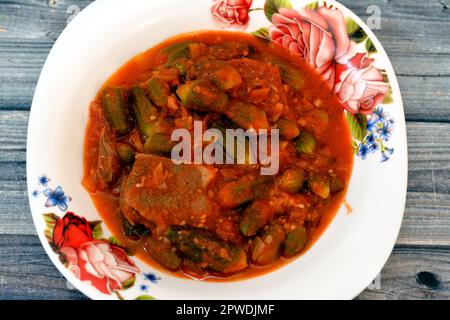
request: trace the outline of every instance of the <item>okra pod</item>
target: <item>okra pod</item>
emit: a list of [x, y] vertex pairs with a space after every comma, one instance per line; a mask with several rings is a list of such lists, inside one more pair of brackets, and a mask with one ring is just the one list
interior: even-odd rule
[[228, 182], [221, 187], [218, 194], [218, 199], [222, 206], [229, 208], [235, 208], [240, 206], [252, 200], [256, 197], [257, 193], [258, 186], [262, 183], [261, 179], [247, 179], [245, 177], [238, 180]]
[[313, 155], [316, 149], [316, 140], [314, 136], [310, 133], [306, 131], [302, 131], [300, 135], [297, 139], [295, 143], [295, 146], [298, 153], [308, 155]]
[[254, 235], [268, 223], [275, 213], [275, 209], [270, 206], [266, 201], [262, 200], [257, 200], [244, 210], [239, 226], [240, 231], [243, 235], [248, 237]]
[[186, 228], [171, 226], [166, 234], [168, 238], [181, 254], [191, 261], [208, 269], [225, 274], [231, 274], [242, 270], [248, 267], [247, 256], [243, 248], [236, 246], [221, 239], [214, 235], [210, 232], [203, 229], [191, 228]]
[[123, 231], [126, 237], [127, 237], [135, 241], [138, 241], [149, 233], [149, 230], [147, 229], [143, 226], [139, 224], [132, 224], [126, 219], [125, 218], [122, 225], [123, 227]]
[[250, 251], [250, 255], [252, 260], [255, 264], [263, 266], [271, 264], [275, 262], [279, 259], [282, 245], [285, 239], [285, 234], [281, 226], [275, 224], [271, 225], [266, 229], [261, 237], [256, 237], [253, 242]]
[[146, 250], [149, 255], [159, 263], [168, 269], [172, 271], [178, 270], [181, 266], [183, 261], [176, 252], [176, 250], [169, 241], [164, 239], [160, 240], [157, 240], [150, 236], [146, 241], [144, 245]]
[[166, 65], [170, 65], [176, 60], [184, 57], [188, 57], [189, 53], [189, 45], [192, 43], [189, 41], [183, 41], [185, 42], [176, 43], [165, 48], [160, 52], [165, 55], [167, 57], [167, 61]]
[[129, 144], [123, 143], [119, 143], [117, 144], [116, 145], [116, 151], [122, 163], [126, 164], [130, 164], [133, 163], [135, 155], [135, 151]]
[[207, 80], [203, 80], [201, 79], [188, 82], [178, 87], [177, 92], [176, 90], [178, 96], [186, 107], [192, 109], [199, 111], [207, 111], [224, 112], [229, 99], [227, 94], [217, 88]]
[[316, 176], [314, 177], [310, 177], [307, 182], [307, 185], [310, 190], [321, 198], [326, 199], [329, 197], [330, 193], [330, 184], [328, 179], [324, 177], [320, 176]]
[[145, 88], [151, 101], [157, 106], [160, 107], [166, 106], [168, 101], [168, 98], [170, 94], [170, 88], [168, 84], [160, 79], [156, 78], [152, 78], [147, 82], [145, 84]]
[[155, 124], [159, 116], [159, 114], [156, 109], [147, 97], [144, 90], [138, 87], [132, 88], [132, 95], [134, 111], [138, 127], [142, 134], [145, 139], [151, 136], [153, 132]]
[[305, 246], [308, 240], [308, 235], [307, 237], [306, 229], [302, 226], [300, 226], [286, 234], [286, 238], [284, 244], [283, 256], [287, 258], [290, 258], [294, 256], [300, 252]]
[[103, 92], [102, 98], [103, 108], [106, 117], [108, 121], [111, 126], [119, 136], [125, 135], [131, 131], [132, 127], [127, 108], [124, 89], [117, 87], [107, 87]]
[[262, 129], [268, 129], [269, 125], [266, 114], [264, 111], [251, 104], [242, 102], [238, 102], [231, 107], [229, 111], [225, 112], [226, 116], [242, 128], [247, 129], [253, 129], [257, 130]]
[[281, 188], [289, 192], [294, 193], [295, 193], [301, 190], [303, 186], [305, 179], [305, 172], [303, 169], [299, 168], [292, 168], [285, 170], [278, 180], [278, 183]]
[[206, 79], [210, 81], [217, 87], [222, 90], [226, 91], [242, 85], [242, 78], [240, 74], [236, 68], [225, 62], [221, 61], [207, 61], [198, 64], [197, 66], [198, 74], [199, 78]]
[[144, 150], [146, 153], [163, 154], [170, 154], [175, 143], [171, 141], [171, 136], [168, 134], [159, 132], [155, 132], [150, 135], [145, 142], [144, 146]]

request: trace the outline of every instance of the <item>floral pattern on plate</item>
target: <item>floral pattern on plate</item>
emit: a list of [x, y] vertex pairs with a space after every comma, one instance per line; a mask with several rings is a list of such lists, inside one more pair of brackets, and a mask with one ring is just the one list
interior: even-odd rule
[[[72, 272], [74, 276], [82, 281], [87, 282], [104, 294], [109, 295], [115, 293], [119, 299], [123, 298], [120, 292], [134, 286], [137, 278], [141, 271], [114, 237], [107, 239], [103, 238], [102, 221], [88, 221], [72, 212], [66, 211], [71, 198], [64, 193], [63, 189], [59, 186], [54, 190], [48, 187], [50, 179], [42, 175], [38, 180], [38, 186], [46, 187], [42, 192], [37, 189], [32, 192], [34, 197], [38, 197], [42, 193], [46, 198], [45, 207], [57, 207], [65, 213], [62, 217], [54, 213], [47, 213], [43, 215], [46, 224], [45, 235], [48, 242], [66, 268]], [[153, 273], [146, 273], [142, 275], [143, 280], [155, 284], [161, 279]], [[137, 300], [151, 300], [155, 298], [145, 295], [138, 296]], [[144, 282], [140, 287], [142, 292], [146, 293], [149, 287]]]
[[136, 277], [140, 270], [128, 256], [125, 250], [117, 245], [108, 240], [102, 238], [102, 233], [101, 222], [97, 221], [90, 222], [79, 216], [71, 212], [66, 212], [63, 218], [51, 213], [43, 214], [47, 225], [46, 235], [49, 242], [54, 251], [58, 254], [61, 261], [76, 277], [82, 281], [88, 281], [101, 292], [105, 294], [111, 294], [118, 291], [127, 289], [134, 285]]

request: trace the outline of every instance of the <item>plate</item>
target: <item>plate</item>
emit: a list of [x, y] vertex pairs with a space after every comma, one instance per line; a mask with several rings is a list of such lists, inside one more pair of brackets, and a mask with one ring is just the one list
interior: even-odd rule
[[[27, 147], [27, 178], [30, 206], [37, 233], [49, 257], [61, 273], [79, 290], [92, 299], [348, 299], [358, 295], [379, 273], [391, 253], [400, 228], [405, 204], [407, 181], [407, 147], [403, 105], [394, 70], [382, 46], [373, 33], [356, 15], [335, 1], [315, 2], [302, 1], [198, 0], [188, 3], [182, 0], [160, 1], [146, 1], [98, 0], [87, 7], [69, 24], [54, 45], [43, 68], [34, 96], [29, 123]], [[153, 269], [125, 253], [114, 241], [107, 227], [102, 222], [87, 192], [80, 184], [83, 175], [82, 152], [89, 105], [105, 80], [115, 71], [135, 55], [170, 37], [185, 32], [205, 29], [240, 30], [271, 39], [297, 52], [316, 68], [331, 84], [347, 110], [347, 116], [354, 139], [355, 162], [346, 202], [322, 236], [303, 256], [278, 270], [260, 277], [237, 282], [217, 283], [181, 279]]]

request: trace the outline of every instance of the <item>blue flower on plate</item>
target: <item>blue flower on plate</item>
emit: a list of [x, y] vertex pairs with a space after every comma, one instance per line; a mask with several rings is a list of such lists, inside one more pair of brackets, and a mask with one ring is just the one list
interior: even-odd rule
[[374, 134], [373, 133], [369, 133], [366, 138], [366, 143], [372, 144], [376, 143], [376, 139]]
[[48, 184], [50, 180], [47, 176], [44, 175], [38, 178], [38, 183], [43, 186], [46, 187]]
[[358, 153], [357, 155], [361, 157], [364, 161], [366, 159], [368, 154], [370, 153], [370, 149], [368, 144], [362, 143], [361, 143], [358, 148]]
[[148, 290], [148, 286], [146, 285], [141, 285], [140, 287], [141, 291], [147, 291]]
[[369, 151], [372, 153], [374, 153], [380, 149], [378, 144], [376, 143], [371, 143], [373, 144], [369, 144]]
[[36, 198], [39, 196], [40, 192], [38, 190], [34, 190], [32, 193], [32, 196]]
[[380, 136], [381, 139], [385, 141], [388, 141], [392, 133], [393, 127], [391, 122], [389, 121], [385, 122], [382, 125], [377, 131]]
[[382, 153], [382, 158], [381, 162], [385, 162], [389, 160], [391, 155], [393, 154], [394, 150], [393, 148], [388, 148], [386, 147]]
[[367, 123], [367, 130], [370, 132], [372, 132], [376, 130], [377, 129], [377, 125], [379, 121], [377, 116], [371, 116]]
[[143, 274], [145, 279], [150, 281], [151, 282], [155, 284], [157, 284], [158, 281], [162, 279], [160, 278], [154, 274], [152, 273], [145, 273]]
[[380, 106], [376, 108], [373, 113], [375, 115], [379, 122], [385, 122], [389, 115], [388, 114], [384, 112], [383, 107]]
[[57, 206], [60, 210], [64, 212], [68, 209], [68, 205], [67, 203], [71, 201], [71, 198], [64, 193], [63, 189], [59, 186], [54, 190], [48, 188], [43, 191], [43, 193], [47, 198], [47, 200], [45, 204], [46, 207], [53, 207]]

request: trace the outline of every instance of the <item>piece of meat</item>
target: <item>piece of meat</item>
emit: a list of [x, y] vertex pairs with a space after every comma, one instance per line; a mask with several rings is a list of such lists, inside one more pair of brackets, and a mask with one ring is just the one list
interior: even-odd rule
[[[157, 226], [156, 233], [160, 234], [166, 230], [169, 225], [204, 227], [213, 227], [215, 221], [214, 217], [217, 213], [214, 202], [207, 196], [207, 188], [209, 184], [215, 177], [215, 170], [199, 165], [190, 165], [184, 164], [176, 165], [169, 159], [153, 155], [138, 154], [130, 174], [123, 185], [120, 200], [122, 210], [129, 213], [131, 208], [140, 215], [139, 223], [145, 220]], [[135, 215], [126, 215], [131, 218]]]

